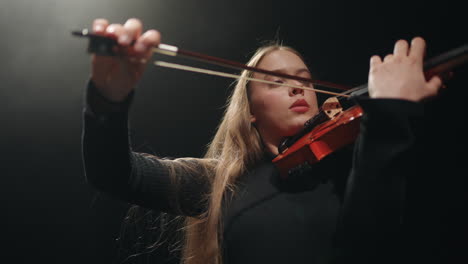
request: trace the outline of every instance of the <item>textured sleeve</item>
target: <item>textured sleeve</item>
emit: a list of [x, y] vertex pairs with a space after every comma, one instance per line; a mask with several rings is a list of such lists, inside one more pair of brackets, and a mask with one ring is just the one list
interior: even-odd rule
[[343, 204], [337, 230], [337, 244], [336, 263], [396, 263], [401, 253], [401, 227], [404, 208], [405, 192], [405, 179], [413, 174], [416, 166], [411, 164], [414, 160], [415, 146], [417, 131], [423, 116], [423, 104], [408, 101], [392, 99], [359, 99], [358, 103], [362, 107], [364, 114], [361, 122], [360, 133], [355, 143], [351, 173], [348, 177]]
[[163, 160], [148, 154], [133, 152], [130, 147], [131, 143], [128, 134], [128, 110], [132, 99], [133, 93], [123, 103], [115, 103], [108, 101], [98, 93], [92, 82], [88, 82], [83, 118], [82, 151], [86, 181], [101, 191], [124, 201], [144, 207], [179, 215], [195, 216], [205, 211], [205, 204], [203, 200], [208, 189], [208, 184], [206, 172], [196, 159], [191, 159], [179, 161]]

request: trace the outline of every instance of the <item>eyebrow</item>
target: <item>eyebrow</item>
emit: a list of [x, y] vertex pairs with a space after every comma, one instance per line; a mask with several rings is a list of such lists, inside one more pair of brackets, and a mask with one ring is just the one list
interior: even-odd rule
[[[297, 75], [305, 72], [309, 74], [310, 75], [311, 75], [310, 71], [306, 68], [301, 68], [297, 70], [291, 75]], [[288, 74], [286, 70], [286, 68], [281, 68], [279, 69], [271, 70], [271, 72], [275, 72], [284, 74]], [[273, 75], [265, 74], [264, 73], [265, 78], [267, 76], [271, 76]]]

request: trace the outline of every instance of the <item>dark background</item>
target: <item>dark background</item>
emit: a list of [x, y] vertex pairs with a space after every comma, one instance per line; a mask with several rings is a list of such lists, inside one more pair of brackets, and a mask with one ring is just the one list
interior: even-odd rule
[[[90, 27], [94, 18], [102, 17], [123, 24], [128, 17], [142, 18], [146, 29], [155, 28], [162, 32], [164, 43], [176, 45], [182, 48], [245, 63], [260, 42], [277, 37], [301, 51], [311, 65], [313, 73], [321, 79], [353, 86], [367, 82], [368, 60], [374, 54], [383, 56], [392, 52], [394, 42], [401, 38], [408, 40], [415, 36], [423, 36], [428, 42], [428, 58], [467, 43], [466, 19], [462, 1], [340, 1], [336, 0], [282, 1], [235, 1], [201, 0], [197, 1], [89, 0], [0, 0], [0, 78], [2, 86], [0, 90], [1, 179], [0, 200], [3, 208], [0, 223], [1, 256], [11, 263], [116, 263], [116, 241], [121, 223], [128, 206], [98, 193], [85, 182], [81, 157], [82, 98], [89, 72], [90, 59], [86, 51], [87, 42], [70, 35], [72, 30]], [[150, 65], [137, 91], [131, 113], [135, 149], [165, 156], [201, 156], [216, 128], [232, 80], [159, 68]], [[467, 87], [466, 70], [454, 75], [453, 82], [435, 105], [433, 122], [427, 135], [434, 136], [435, 147], [428, 144], [427, 152], [433, 153], [427, 163], [428, 168], [436, 162], [448, 170], [436, 169], [438, 178], [429, 180], [426, 191], [429, 196], [444, 198], [426, 206], [436, 219], [429, 222], [442, 225], [439, 240], [444, 241], [463, 224], [462, 211], [465, 200], [464, 194], [466, 167], [463, 162], [466, 131], [461, 126], [466, 121], [463, 95]], [[176, 58], [166, 58], [154, 55], [169, 61], [182, 62]]]

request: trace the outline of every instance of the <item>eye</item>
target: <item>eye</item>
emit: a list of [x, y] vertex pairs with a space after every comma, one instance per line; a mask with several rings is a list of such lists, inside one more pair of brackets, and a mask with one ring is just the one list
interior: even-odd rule
[[276, 79], [272, 79], [268, 81], [273, 82], [277, 84], [271, 84], [269, 85], [274, 86], [276, 87], [280, 85], [281, 84], [286, 83], [283, 79], [279, 78], [274, 78]]
[[275, 84], [269, 84], [270, 87], [277, 87], [282, 86], [280, 85], [285, 83], [286, 82], [282, 79], [273, 79], [269, 81], [272, 82], [277, 83]]
[[310, 87], [311, 88], [313, 86], [311, 82], [301, 82], [304, 87]]

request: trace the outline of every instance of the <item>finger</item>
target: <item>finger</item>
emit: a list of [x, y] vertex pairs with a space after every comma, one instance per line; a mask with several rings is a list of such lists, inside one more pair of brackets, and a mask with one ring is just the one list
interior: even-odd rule
[[387, 62], [391, 60], [392, 59], [394, 55], [393, 54], [389, 54], [385, 56], [384, 61], [385, 62]]
[[399, 39], [395, 44], [394, 49], [394, 53], [393, 51], [394, 56], [405, 56], [405, 58], [408, 54], [408, 51], [409, 45], [407, 41], [402, 39]]
[[159, 44], [161, 40], [161, 36], [159, 32], [156, 30], [148, 30], [139, 38], [137, 40], [135, 44], [134, 48], [137, 53], [143, 53], [147, 54], [148, 52], [152, 52], [153, 47], [155, 47]]
[[434, 93], [438, 91], [442, 86], [442, 81], [440, 77], [438, 76], [433, 76], [427, 84], [428, 88], [433, 91], [434, 91]]
[[411, 43], [411, 47], [409, 53], [409, 57], [413, 58], [414, 59], [418, 62], [422, 64], [423, 60], [425, 54], [426, 44], [424, 39], [420, 37], [416, 37], [412, 39]]
[[112, 37], [116, 39], [120, 39], [119, 38], [124, 32], [123, 26], [120, 24], [111, 24], [106, 28], [105, 33], [107, 36]]
[[380, 57], [381, 56], [375, 55], [371, 57], [370, 62], [370, 67], [373, 68], [382, 63], [382, 61]]
[[109, 24], [108, 20], [104, 19], [95, 19], [93, 22], [93, 27], [92, 25], [93, 32], [98, 34], [100, 33], [104, 33]]
[[140, 20], [135, 18], [132, 18], [127, 20], [123, 26], [124, 30], [124, 34], [121, 35], [118, 40], [120, 44], [125, 45], [129, 45], [136, 39], [141, 35], [142, 29], [142, 24]]

